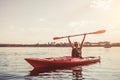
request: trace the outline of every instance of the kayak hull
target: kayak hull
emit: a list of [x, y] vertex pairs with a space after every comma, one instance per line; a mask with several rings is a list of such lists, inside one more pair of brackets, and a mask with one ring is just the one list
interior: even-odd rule
[[40, 69], [45, 68], [61, 68], [70, 67], [82, 65], [87, 65], [92, 64], [98, 62], [100, 62], [100, 57], [86, 57], [81, 59], [79, 58], [73, 58], [69, 56], [65, 56], [65, 57], [51, 58], [43, 58], [45, 59], [37, 58], [25, 58], [25, 60], [35, 68], [42, 68]]

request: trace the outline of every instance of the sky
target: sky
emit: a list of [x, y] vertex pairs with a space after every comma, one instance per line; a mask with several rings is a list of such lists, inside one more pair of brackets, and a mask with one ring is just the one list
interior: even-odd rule
[[[93, 32], [99, 30], [105, 29], [106, 31], [105, 33], [101, 34], [91, 35], [87, 35], [86, 40], [86, 41], [93, 42], [105, 41], [116, 42], [120, 42], [120, 36], [119, 38], [120, 32], [120, 0], [0, 0], [0, 43], [38, 43], [57, 42], [67, 42], [67, 39], [53, 40], [53, 37], [58, 36], [65, 36], [89, 32]], [[71, 38], [72, 41], [78, 41], [82, 39], [82, 36], [77, 37]]]

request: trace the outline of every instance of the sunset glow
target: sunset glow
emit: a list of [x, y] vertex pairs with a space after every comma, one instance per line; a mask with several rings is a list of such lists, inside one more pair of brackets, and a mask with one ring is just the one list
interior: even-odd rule
[[[74, 0], [76, 1], [70, 0], [34, 0], [7, 0], [0, 0], [0, 43], [41, 43], [54, 42], [53, 37], [58, 36], [64, 36], [78, 34], [88, 32], [93, 32], [98, 30], [105, 29], [106, 33], [98, 35], [88, 35], [86, 39], [86, 41], [90, 41], [95, 42], [102, 41], [119, 42], [120, 40], [119, 36], [120, 32], [120, 14], [120, 10], [119, 12], [120, 6], [120, 1], [118, 0]], [[58, 40], [58, 42], [67, 42], [66, 38], [61, 40]], [[76, 37], [72, 39], [75, 40], [79, 40], [82, 38], [78, 37]]]

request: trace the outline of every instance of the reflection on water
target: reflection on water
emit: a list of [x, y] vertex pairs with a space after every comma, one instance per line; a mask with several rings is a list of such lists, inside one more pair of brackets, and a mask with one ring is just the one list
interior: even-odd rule
[[49, 68], [45, 69], [47, 68], [40, 69], [42, 68], [34, 68], [31, 72], [30, 70], [29, 76], [39, 76], [39, 73], [50, 72], [50, 71], [54, 71], [56, 69]]
[[79, 67], [75, 67], [73, 70], [73, 80], [83, 80], [84, 79], [82, 75], [82, 66], [77, 66]]
[[[43, 76], [46, 77], [46, 76], [48, 77], [48, 76], [51, 76], [51, 74], [49, 74], [49, 73], [53, 72], [56, 73], [56, 74], [54, 74], [54, 76], [52, 75], [52, 77], [58, 76], [57, 75], [60, 76], [60, 74], [57, 74], [58, 73], [62, 72], [62, 71], [69, 71], [69, 72], [64, 72], [64, 73], [69, 73], [70, 76], [72, 75], [72, 78], [71, 78], [72, 80], [83, 80], [84, 79], [82, 75], [82, 66], [70, 67], [70, 68], [62, 68], [62, 69], [52, 69], [52, 68], [49, 68], [49, 69], [39, 69], [39, 68], [35, 68], [32, 71], [31, 70], [29, 76], [42, 76], [43, 77]], [[26, 78], [26, 80], [33, 80], [29, 78], [29, 79]], [[48, 74], [46, 74], [48, 72]], [[72, 74], [70, 75], [70, 74]], [[71, 72], [70, 72], [71, 71]], [[61, 75], [62, 76], [62, 75]]]

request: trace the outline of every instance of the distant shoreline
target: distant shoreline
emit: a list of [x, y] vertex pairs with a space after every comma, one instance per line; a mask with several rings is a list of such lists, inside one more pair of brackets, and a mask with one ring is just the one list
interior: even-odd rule
[[[53, 43], [43, 44], [38, 44], [40, 43], [34, 44], [0, 44], [0, 47], [70, 47], [69, 43], [55, 43], [51, 42]], [[103, 47], [107, 48], [114, 47], [120, 47], [120, 43], [116, 43], [104, 42], [90, 43], [92, 42], [85, 42], [83, 46], [86, 47]]]
[[[5, 47], [71, 47], [69, 46], [0, 46], [0, 48]], [[82, 46], [85, 47], [102, 47], [106, 48], [105, 46]], [[120, 46], [110, 46], [112, 47], [108, 47], [108, 48], [115, 47], [120, 47]]]

